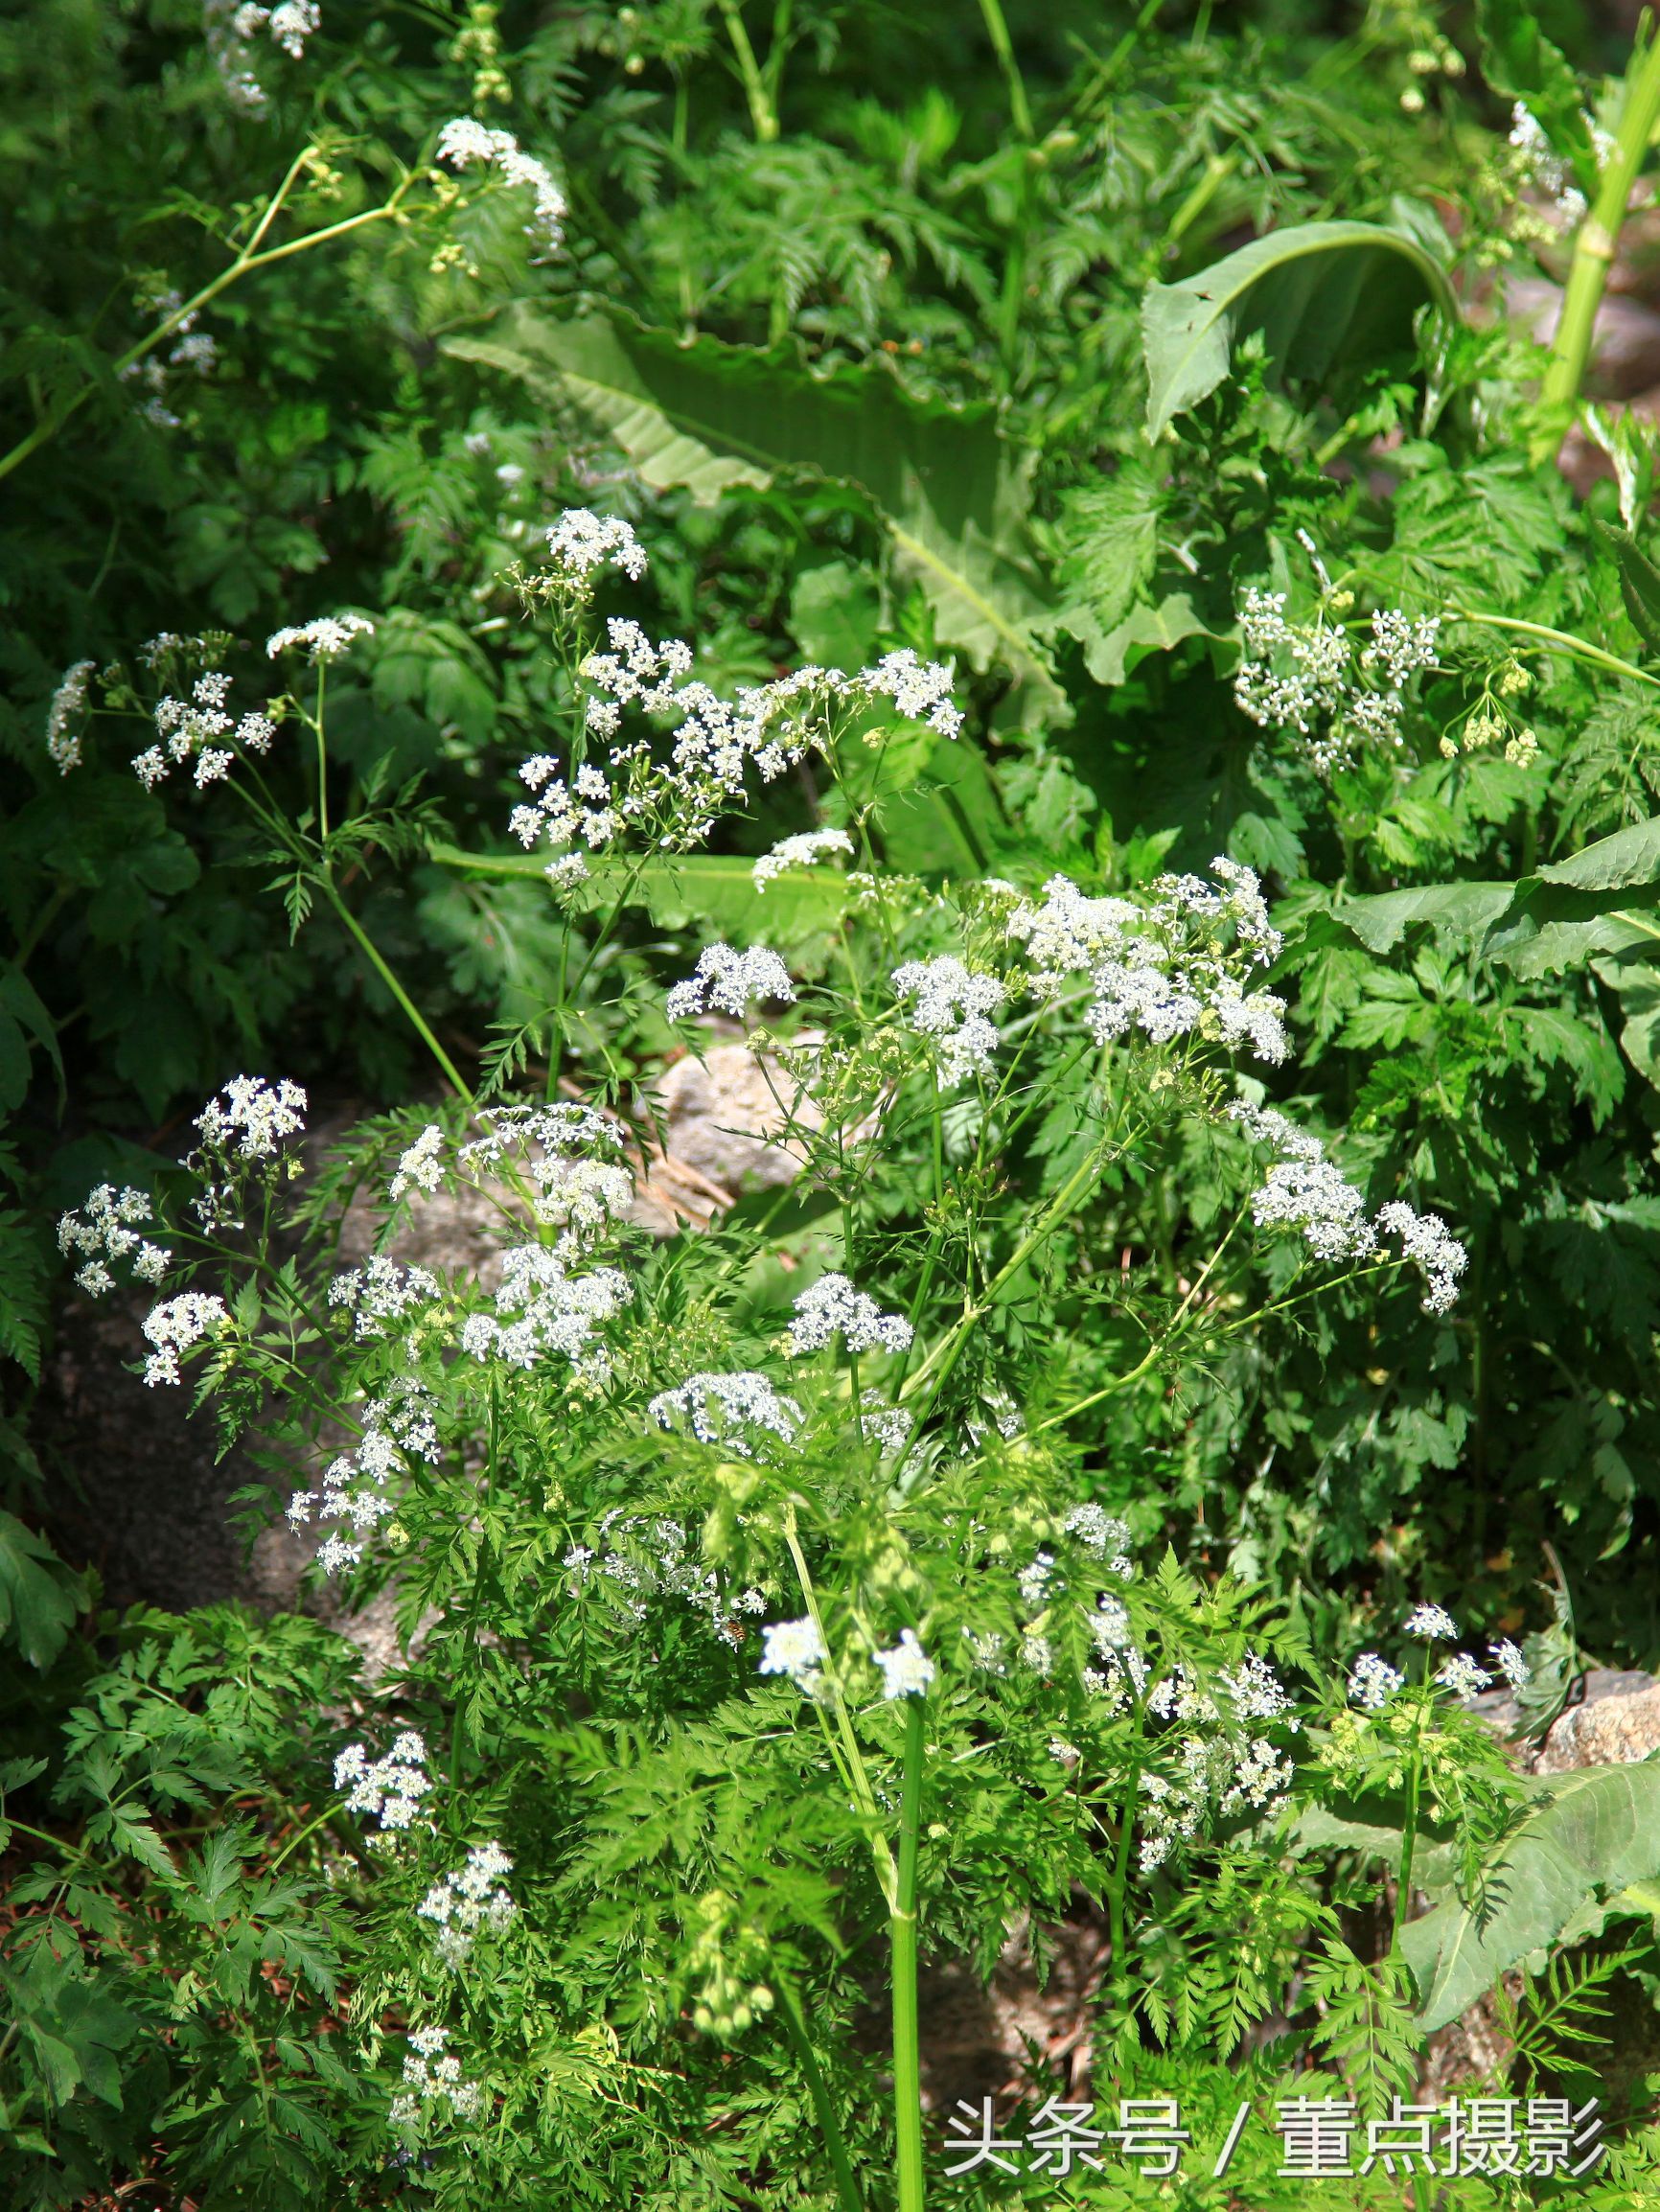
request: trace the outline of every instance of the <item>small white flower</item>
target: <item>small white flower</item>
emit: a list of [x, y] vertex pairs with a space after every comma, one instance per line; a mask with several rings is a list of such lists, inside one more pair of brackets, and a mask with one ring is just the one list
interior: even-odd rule
[[1373, 1652], [1359, 1658], [1349, 1675], [1349, 1692], [1351, 1701], [1366, 1710], [1378, 1710], [1400, 1690], [1404, 1681], [1403, 1674]]
[[715, 943], [701, 954], [693, 976], [676, 986], [668, 994], [664, 1009], [670, 1022], [688, 1020], [711, 1010], [743, 1017], [751, 1002], [772, 1000], [793, 1002], [796, 995], [786, 966], [777, 954], [761, 946], [739, 953], [724, 943]]
[[799, 1620], [765, 1625], [763, 1632], [765, 1650], [757, 1671], [771, 1675], [785, 1675], [809, 1694], [819, 1681], [819, 1671], [827, 1656], [820, 1631], [810, 1616]]
[[373, 634], [375, 627], [374, 622], [354, 613], [345, 612], [331, 616], [318, 617], [304, 625], [285, 628], [271, 634], [266, 641], [267, 656], [274, 658], [290, 649], [305, 648], [311, 663], [331, 661], [346, 652], [357, 636]]
[[845, 1276], [834, 1273], [823, 1276], [795, 1299], [795, 1318], [788, 1332], [789, 1353], [798, 1356], [823, 1348], [839, 1330], [851, 1353], [877, 1348], [896, 1354], [909, 1348], [914, 1335], [911, 1324], [900, 1316], [883, 1313], [874, 1300], [856, 1290]]
[[902, 1630], [899, 1644], [888, 1650], [877, 1650], [872, 1656], [884, 1678], [883, 1697], [890, 1702], [904, 1695], [922, 1695], [934, 1679], [936, 1671], [932, 1660], [927, 1657], [913, 1630], [907, 1628]]
[[82, 758], [82, 734], [80, 724], [87, 703], [89, 681], [96, 665], [91, 659], [74, 663], [64, 674], [49, 704], [46, 731], [46, 749], [50, 759], [63, 776], [81, 766]]
[[1405, 1633], [1427, 1641], [1455, 1640], [1461, 1633], [1458, 1624], [1443, 1608], [1432, 1603], [1424, 1603], [1416, 1608], [1403, 1624]]
[[774, 844], [769, 853], [756, 860], [751, 869], [751, 878], [757, 892], [765, 892], [770, 883], [787, 870], [811, 866], [830, 853], [853, 854], [855, 847], [852, 840], [844, 830], [831, 828], [786, 837]]
[[967, 969], [960, 960], [947, 955], [925, 962], [907, 962], [894, 971], [890, 979], [900, 999], [916, 1001], [910, 1013], [910, 1027], [932, 1042], [935, 1051], [938, 1088], [954, 1090], [974, 1076], [990, 1072], [1002, 1037], [990, 1018], [1002, 1010], [1007, 996], [1005, 984], [995, 975]]
[[414, 1187], [430, 1194], [437, 1189], [443, 1173], [444, 1134], [440, 1126], [428, 1124], [413, 1144], [403, 1152], [389, 1187], [389, 1196], [395, 1203]]
[[569, 509], [544, 536], [553, 565], [568, 581], [585, 588], [596, 569], [612, 564], [634, 582], [644, 579], [648, 559], [631, 524], [619, 518], [599, 516], [587, 509]]
[[1472, 1696], [1491, 1684], [1492, 1675], [1466, 1653], [1458, 1653], [1447, 1658], [1436, 1671], [1435, 1681], [1462, 1699]]
[[524, 226], [527, 235], [538, 237], [550, 251], [560, 246], [567, 202], [545, 164], [523, 151], [511, 132], [489, 128], [472, 118], [457, 118], [444, 125], [436, 150], [437, 158], [462, 172], [476, 162], [496, 169], [509, 188], [527, 187], [533, 195], [534, 219]]
[[1510, 1639], [1502, 1639], [1490, 1644], [1489, 1648], [1500, 1671], [1509, 1684], [1519, 1692], [1531, 1683], [1533, 1671], [1518, 1646]]
[[703, 1372], [690, 1376], [677, 1388], [657, 1394], [648, 1402], [648, 1417], [661, 1429], [673, 1428], [676, 1415], [684, 1418], [694, 1438], [738, 1457], [753, 1457], [753, 1446], [742, 1431], [752, 1427], [790, 1444], [804, 1416], [797, 1401], [776, 1392], [765, 1376], [751, 1371], [726, 1374]]
[[144, 1333], [155, 1349], [147, 1361], [144, 1379], [147, 1386], [177, 1385], [181, 1378], [179, 1355], [208, 1335], [217, 1335], [230, 1325], [230, 1316], [220, 1297], [188, 1291], [150, 1309], [143, 1325]]
[[[413, 1730], [402, 1732], [382, 1759], [371, 1763], [363, 1744], [351, 1744], [335, 1758], [334, 1774], [334, 1789], [346, 1795], [346, 1809], [377, 1819], [382, 1832], [404, 1832], [413, 1825], [422, 1800], [434, 1786], [426, 1769], [427, 1751], [423, 1736]], [[447, 2035], [441, 2028], [423, 2032], [437, 2039], [428, 2049], [418, 2041], [416, 2047], [428, 2056], [441, 2049]]]

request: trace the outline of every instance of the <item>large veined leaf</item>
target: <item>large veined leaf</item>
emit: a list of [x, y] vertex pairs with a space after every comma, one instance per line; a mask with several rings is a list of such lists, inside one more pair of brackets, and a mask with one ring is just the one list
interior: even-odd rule
[[1414, 316], [1427, 303], [1455, 317], [1458, 306], [1445, 274], [1422, 243], [1406, 233], [1376, 225], [1347, 221], [1311, 223], [1273, 231], [1205, 270], [1175, 284], [1151, 286], [1142, 301], [1143, 350], [1149, 383], [1146, 426], [1149, 438], [1158, 439], [1172, 420], [1215, 391], [1229, 373], [1234, 346], [1246, 334], [1260, 331], [1275, 378], [1324, 384], [1353, 366], [1369, 366], [1412, 342]]
[[[1516, 882], [1472, 881], [1347, 899], [1331, 909], [1332, 918], [1375, 952], [1390, 952], [1414, 923], [1428, 923], [1443, 933], [1479, 942], [1487, 956], [1531, 974], [1633, 950], [1651, 933], [1641, 921], [1645, 910], [1660, 904], [1660, 818], [1637, 823], [1589, 845], [1565, 862], [1545, 865]], [[1539, 961], [1534, 949], [1541, 939], [1549, 942], [1551, 958]]]
[[1621, 1909], [1621, 1893], [1660, 1874], [1660, 1763], [1643, 1762], [1552, 1778], [1537, 1803], [1490, 1856], [1472, 1902], [1451, 1894], [1403, 1930], [1402, 1947], [1420, 1993], [1419, 2026], [1428, 2032], [1448, 2024], [1492, 1987], [1502, 1973], [1560, 1939], [1600, 1925], [1606, 1909]]
[[657, 489], [683, 488], [705, 503], [734, 485], [763, 486], [781, 472], [801, 472], [859, 486], [871, 497], [890, 532], [897, 562], [927, 590], [940, 640], [962, 651], [978, 668], [1002, 661], [1024, 681], [1033, 703], [1055, 715], [1066, 703], [1029, 632], [1044, 607], [1022, 536], [1030, 467], [998, 433], [993, 409], [913, 401], [882, 366], [817, 378], [779, 353], [731, 346], [703, 335], [687, 345], [635, 324], [594, 313], [563, 321], [522, 305], [507, 313], [488, 335], [447, 339], [450, 354], [517, 377], [551, 402], [575, 408], [623, 450], [645, 481]]

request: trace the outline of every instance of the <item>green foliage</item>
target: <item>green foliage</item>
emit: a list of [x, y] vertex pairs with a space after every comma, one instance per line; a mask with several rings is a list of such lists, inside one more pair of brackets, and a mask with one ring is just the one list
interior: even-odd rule
[[1143, 306], [1143, 341], [1148, 385], [1146, 435], [1156, 442], [1172, 421], [1210, 396], [1229, 375], [1233, 347], [1247, 334], [1260, 334], [1265, 363], [1274, 381], [1296, 380], [1324, 393], [1358, 367], [1374, 376], [1391, 355], [1411, 354], [1416, 312], [1427, 303], [1449, 318], [1459, 311], [1442, 267], [1415, 238], [1362, 223], [1316, 223], [1277, 231], [1180, 284], [1150, 286]]
[[[1348, 1670], [1424, 1596], [1528, 1647], [1535, 1737], [1587, 1659], [1660, 1660], [1660, 764], [1652, 453], [1633, 417], [1584, 416], [1617, 478], [1577, 500], [1542, 452], [1530, 347], [1455, 308], [1542, 254], [1510, 102], [1590, 193], [1601, 105], [1556, 12], [1484, 4], [1467, 72], [1457, 12], [1380, 4], [1339, 36], [1322, 8], [790, 9], [327, 8], [301, 58], [221, 12], [144, 0], [0, 25], [12, 153], [0, 193], [2, 643], [0, 1163], [0, 1689], [20, 1757], [5, 1764], [0, 2162], [7, 2202], [69, 2210], [116, 2192], [255, 2212], [308, 2205], [916, 2206], [911, 1945], [986, 1973], [1021, 1929], [1040, 1969], [1063, 1915], [1099, 1920], [1108, 1966], [1090, 2006], [1095, 2096], [1180, 2096], [1199, 2146], [1220, 2142], [1242, 2095], [1409, 2096], [1426, 2033], [1490, 1991], [1530, 2092], [1596, 2079], [1656, 1924], [1649, 1767], [1526, 1783], [1441, 1683], [1355, 1706]], [[337, 1597], [395, 1612], [408, 1645], [389, 1676], [307, 1620], [109, 1615], [47, 1536], [60, 1473], [35, 1454], [58, 1303], [99, 1256], [53, 1224], [100, 1184], [138, 1190], [166, 1287], [225, 1302], [130, 1343], [162, 1392], [171, 1349], [278, 1493], [346, 1463], [362, 1517], [335, 1516]], [[628, 1178], [655, 1159], [657, 1078], [746, 1025], [798, 1175], [661, 1240], [548, 1161]], [[334, 1291], [346, 1222], [398, 1258], [432, 1177], [553, 1284], [580, 1277], [597, 1302], [526, 1348], [492, 1274]], [[241, 1070], [372, 1111], [293, 1186], [278, 1152], [187, 1151], [191, 1118]], [[681, 639], [706, 693], [615, 734], [584, 713], [608, 617]], [[762, 698], [781, 752], [709, 801], [674, 753], [681, 722]], [[1292, 1166], [1374, 1233], [1391, 1207], [1468, 1252], [1455, 1303], [1382, 1246], [1289, 1205]], [[716, 945], [780, 955], [791, 988], [708, 1027], [664, 1004]], [[469, 115], [547, 164], [567, 205], [559, 247], [526, 232], [532, 188], [434, 150]], [[948, 660], [961, 731], [874, 688], [772, 690], [807, 663], [849, 672]], [[801, 1295], [841, 1274], [913, 1336], [800, 1348]], [[562, 574], [544, 532], [573, 507], [634, 531], [647, 573]], [[616, 1146], [460, 1149], [561, 1098], [622, 1116]], [[955, 1046], [895, 972], [951, 958], [978, 979], [994, 1036]], [[511, 811], [586, 767], [638, 805], [560, 842]], [[416, 1728], [420, 1818], [379, 1836], [351, 1781]], [[130, 770], [220, 678], [270, 741], [198, 729], [166, 775]], [[1660, 2157], [1635, 2090], [1593, 2203], [1643, 2202]], [[1045, 970], [1027, 920], [1059, 872], [1103, 934]], [[492, 1841], [512, 1905], [445, 1930], [433, 1900]], [[783, 1429], [661, 1398], [707, 1374], [768, 1379]], [[1139, 990], [1198, 994], [1171, 1026], [1109, 1010], [1126, 914]], [[1258, 2212], [1305, 2200], [1257, 2140], [1225, 2184]], [[345, 610], [375, 625], [319, 662], [265, 636]], [[765, 1624], [818, 1631], [818, 1679], [759, 1671]], [[1049, 2178], [946, 2184], [928, 2138], [930, 2202], [1036, 2201]], [[1121, 2168], [1068, 2185], [1117, 2212], [1165, 2186]], [[883, 1694], [911, 1634], [934, 1664], [926, 1696]], [[1449, 2207], [1565, 2194], [1448, 2178]], [[803, 832], [831, 840], [758, 885], [755, 862]], [[1220, 2203], [1196, 2147], [1171, 2201]], [[1375, 2173], [1331, 2189], [1357, 2208], [1398, 2199]]]

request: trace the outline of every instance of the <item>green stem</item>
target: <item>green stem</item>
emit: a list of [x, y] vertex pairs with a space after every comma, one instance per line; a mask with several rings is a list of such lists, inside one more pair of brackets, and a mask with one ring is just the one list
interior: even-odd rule
[[471, 1107], [473, 1095], [445, 1049], [381, 954], [347, 906], [329, 877], [320, 878], [324, 894], [427, 1048], [457, 1097]]
[[1550, 646], [1625, 678], [1660, 690], [1660, 677], [1567, 633], [1526, 620], [1477, 611], [1456, 609], [1448, 610], [1441, 619], [1449, 623], [1491, 627], [1532, 636]]
[[757, 143], [773, 143], [778, 135], [778, 124], [737, 0], [717, 0], [732, 46]]
[[1045, 1209], [1030, 1231], [977, 1300], [966, 1300], [962, 1315], [910, 1378], [901, 1395], [909, 1396], [932, 1374], [932, 1387], [916, 1417], [920, 1421], [951, 1372], [970, 1331], [994, 1303], [998, 1293], [1019, 1271], [1029, 1256], [1103, 1171], [1107, 1161], [1104, 1151], [1091, 1154]]
[[[268, 205], [252, 239], [227, 268], [200, 289], [111, 365], [115, 379], [150, 353], [178, 328], [243, 276], [396, 215], [412, 179], [407, 177], [384, 204], [264, 252], [254, 250], [273, 220], [304, 160], [298, 157]], [[0, 457], [0, 479], [6, 477], [56, 435], [101, 386], [89, 381], [56, 411], [43, 418], [30, 434]]]
[[1138, 1734], [1120, 1807], [1119, 1827], [1108, 1892], [1109, 1929], [1111, 1944], [1111, 1970], [1114, 1986], [1126, 2012], [1129, 2004], [1129, 1992], [1126, 1903], [1141, 1769], [1140, 1710], [1138, 1706]]
[[924, 2180], [917, 1972], [916, 1877], [926, 1716], [924, 1697], [913, 1694], [908, 1700], [904, 1760], [897, 1888], [889, 1921], [892, 1989], [893, 2063], [899, 2212], [924, 2212]]
[[808, 2033], [798, 1995], [790, 1978], [774, 1967], [772, 1977], [780, 1997], [780, 2007], [786, 2031], [805, 2079], [835, 2177], [838, 2200], [844, 2212], [865, 2212], [846, 2145]]
[[1032, 116], [1026, 89], [1000, 0], [980, 0], [981, 14], [1008, 92], [1011, 121], [1016, 134], [1024, 143], [1030, 143], [1034, 135]]
[[[1399, 1870], [1390, 1949], [1391, 1958], [1400, 1958], [1402, 1931], [1410, 1915], [1415, 1851], [1422, 1771], [1422, 1712], [1415, 1716]], [[1421, 1671], [1427, 1680], [1429, 1653], [1426, 1645]]]
[[1626, 71], [1624, 104], [1615, 145], [1594, 201], [1576, 237], [1562, 308], [1541, 390], [1545, 409], [1569, 407], [1577, 401], [1593, 340], [1595, 322], [1626, 213], [1628, 199], [1660, 112], [1660, 36], [1651, 36], [1646, 52], [1635, 47]]
[[324, 716], [327, 659], [319, 657], [317, 665], [317, 687], [314, 727], [316, 744], [319, 840], [326, 844], [330, 832], [327, 786], [327, 758]]

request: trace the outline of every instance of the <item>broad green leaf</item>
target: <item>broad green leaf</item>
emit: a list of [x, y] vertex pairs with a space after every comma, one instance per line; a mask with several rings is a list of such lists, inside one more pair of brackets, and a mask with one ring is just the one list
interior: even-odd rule
[[503, 317], [493, 335], [445, 340], [451, 355], [514, 376], [550, 403], [573, 407], [619, 446], [648, 485], [682, 489], [708, 503], [733, 486], [764, 487], [781, 472], [803, 472], [861, 487], [888, 525], [897, 561], [927, 591], [941, 642], [960, 649], [979, 669], [998, 660], [1012, 669], [1049, 715], [1062, 711], [1065, 702], [1029, 632], [1043, 606], [1021, 532], [1029, 500], [1030, 464], [999, 436], [992, 409], [913, 401], [884, 367], [814, 377], [782, 353], [730, 346], [703, 335], [687, 346], [641, 326], [599, 315], [560, 320], [521, 306]]
[[1194, 609], [1187, 593], [1171, 593], [1155, 607], [1144, 602], [1134, 607], [1126, 617], [1105, 634], [1087, 616], [1065, 619], [1064, 625], [1085, 643], [1088, 671], [1098, 682], [1111, 687], [1121, 683], [1139, 661], [1152, 652], [1166, 652], [1192, 635], [1214, 635]]
[[1331, 908], [1332, 919], [1346, 927], [1374, 953], [1392, 952], [1414, 924], [1426, 923], [1449, 934], [1479, 938], [1512, 905], [1514, 887], [1504, 884], [1471, 883], [1437, 886], [1346, 900]]
[[48, 1542], [11, 1514], [0, 1511], [0, 1639], [11, 1637], [30, 1664], [39, 1670], [50, 1666], [60, 1650], [77, 1617], [87, 1601], [84, 1580], [58, 1558]]
[[[659, 927], [680, 929], [695, 919], [712, 922], [722, 933], [744, 941], [767, 943], [782, 951], [823, 937], [836, 927], [846, 908], [846, 878], [829, 867], [788, 870], [758, 892], [752, 879], [753, 861], [740, 857], [695, 855], [655, 858], [635, 867], [620, 861], [596, 864], [583, 893], [587, 910], [603, 912], [617, 900], [643, 908]], [[429, 857], [442, 866], [484, 876], [542, 878], [546, 864], [542, 857], [531, 853], [474, 854], [436, 846]]]
[[1474, 1904], [1453, 1894], [1405, 1928], [1401, 1944], [1419, 1991], [1418, 2025], [1428, 2033], [1447, 2024], [1490, 1989], [1502, 1973], [1534, 1951], [1547, 1950], [1596, 1899], [1610, 1901], [1631, 1885], [1660, 1875], [1660, 1763], [1643, 1762], [1552, 1778], [1535, 1805], [1486, 1862]]
[[1270, 232], [1209, 268], [1171, 286], [1151, 286], [1142, 302], [1143, 350], [1149, 383], [1146, 425], [1148, 438], [1158, 440], [1172, 420], [1209, 396], [1228, 376], [1234, 345], [1248, 333], [1261, 332], [1276, 380], [1321, 382], [1354, 365], [1369, 367], [1413, 343], [1414, 316], [1426, 302], [1455, 319], [1458, 306], [1445, 274], [1422, 243], [1402, 232], [1359, 222], [1317, 222]]
[[822, 665], [850, 671], [869, 662], [880, 617], [878, 580], [867, 570], [837, 560], [805, 571], [796, 578], [790, 600], [790, 629], [809, 658]]

